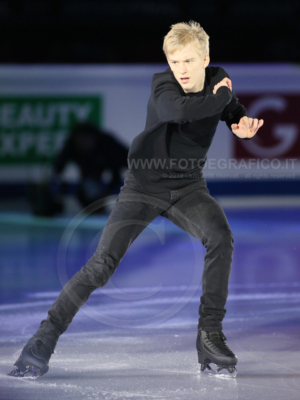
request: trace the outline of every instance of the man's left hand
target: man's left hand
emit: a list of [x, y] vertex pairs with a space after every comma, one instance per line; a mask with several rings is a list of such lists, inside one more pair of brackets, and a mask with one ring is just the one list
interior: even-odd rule
[[238, 124], [232, 124], [231, 126], [232, 132], [236, 135], [241, 138], [252, 138], [257, 132], [260, 127], [264, 125], [264, 120], [253, 119], [246, 116], [245, 116], [240, 119], [240, 120]]

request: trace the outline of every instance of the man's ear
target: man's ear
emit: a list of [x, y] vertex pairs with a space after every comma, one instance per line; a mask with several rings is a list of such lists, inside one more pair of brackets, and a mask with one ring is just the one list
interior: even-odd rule
[[207, 54], [204, 58], [203, 64], [203, 68], [205, 68], [209, 65], [210, 61], [210, 56]]

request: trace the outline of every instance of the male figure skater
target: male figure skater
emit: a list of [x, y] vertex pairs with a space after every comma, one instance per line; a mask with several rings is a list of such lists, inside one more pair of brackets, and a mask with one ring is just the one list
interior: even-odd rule
[[233, 239], [225, 214], [214, 198], [210, 195], [201, 171], [219, 121], [224, 121], [236, 137], [242, 139], [251, 139], [263, 124], [263, 120], [248, 118], [245, 109], [239, 102], [232, 88], [231, 79], [222, 67], [209, 67], [209, 37], [197, 22], [174, 24], [164, 39], [163, 49], [170, 68], [153, 76], [151, 95], [148, 103], [146, 129], [134, 139], [129, 152], [129, 169], [123, 186], [103, 232], [98, 246], [93, 256], [66, 284], [49, 310], [47, 319], [42, 321], [38, 330], [25, 346], [10, 375], [36, 377], [45, 374], [49, 368], [48, 363], [59, 337], [68, 327], [76, 313], [93, 291], [105, 285], [118, 266], [130, 245], [151, 221], [159, 215], [166, 217], [182, 229], [200, 240], [206, 249], [196, 346], [201, 370], [211, 370], [210, 363], [216, 364], [219, 370], [225, 367], [232, 375], [236, 374], [237, 357], [226, 345], [222, 327], [222, 321], [226, 313], [225, 305], [228, 293], [228, 285], [232, 261]]

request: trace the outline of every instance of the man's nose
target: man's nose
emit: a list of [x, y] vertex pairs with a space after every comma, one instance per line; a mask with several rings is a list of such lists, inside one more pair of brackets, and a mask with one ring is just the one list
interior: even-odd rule
[[180, 64], [180, 68], [179, 68], [181, 73], [185, 73], [186, 71], [186, 65], [184, 64]]

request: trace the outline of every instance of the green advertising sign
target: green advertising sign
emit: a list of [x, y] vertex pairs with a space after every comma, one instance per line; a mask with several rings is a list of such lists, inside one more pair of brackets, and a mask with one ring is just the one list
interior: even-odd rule
[[33, 164], [52, 161], [53, 157], [61, 147], [69, 132], [76, 122], [81, 121], [89, 121], [95, 123], [99, 128], [101, 125], [101, 119], [102, 99], [98, 96], [60, 96], [0, 96], [0, 165], [9, 165]]

